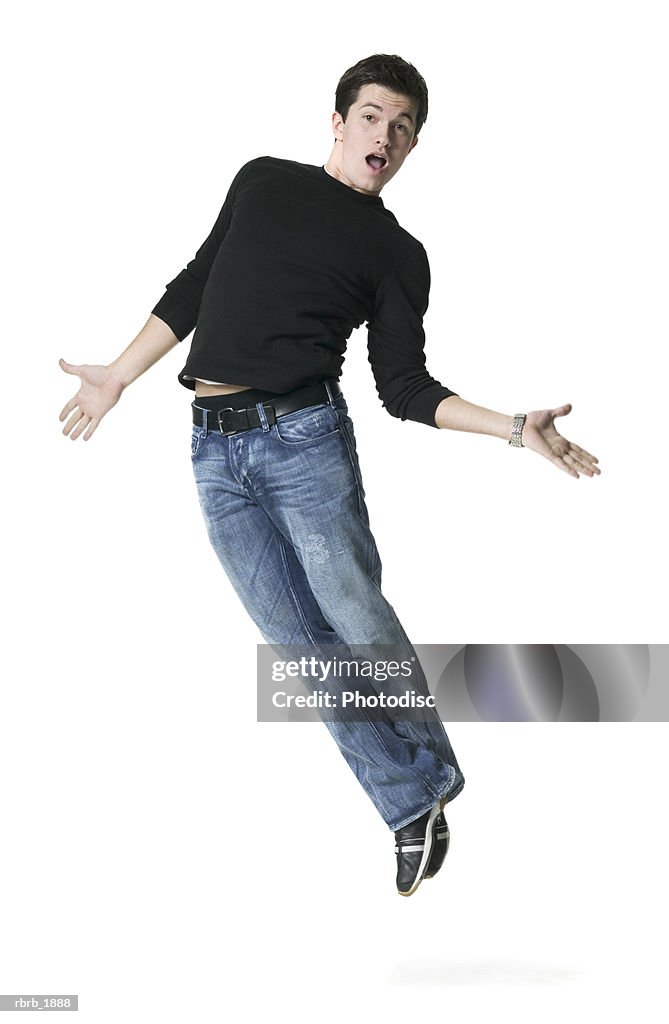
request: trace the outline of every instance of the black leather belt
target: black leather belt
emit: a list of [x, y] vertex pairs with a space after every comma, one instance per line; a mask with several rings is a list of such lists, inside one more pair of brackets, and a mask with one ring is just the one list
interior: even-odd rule
[[[262, 422], [256, 406], [237, 408], [225, 407], [214, 410], [210, 409], [204, 410], [193, 403], [193, 423], [197, 426], [204, 426], [203, 412], [207, 411], [207, 428], [220, 431], [224, 435], [231, 435], [261, 426]], [[295, 390], [262, 403], [269, 426], [279, 417], [312, 405], [328, 403], [330, 399], [325, 384], [322, 383]], [[334, 398], [342, 393], [339, 384], [335, 381], [329, 381], [328, 386]]]

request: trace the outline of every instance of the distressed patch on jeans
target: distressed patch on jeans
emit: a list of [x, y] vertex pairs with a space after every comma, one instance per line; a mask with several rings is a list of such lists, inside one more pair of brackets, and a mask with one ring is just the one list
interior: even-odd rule
[[330, 554], [325, 544], [325, 537], [319, 533], [308, 534], [305, 552], [308, 558], [313, 562], [321, 565], [329, 559]]

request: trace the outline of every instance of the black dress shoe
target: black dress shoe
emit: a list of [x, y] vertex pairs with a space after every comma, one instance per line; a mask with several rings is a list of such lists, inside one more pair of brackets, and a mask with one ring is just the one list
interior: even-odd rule
[[433, 847], [424, 877], [426, 879], [431, 878], [438, 872], [442, 865], [449, 848], [450, 838], [450, 832], [442, 810], [435, 820], [433, 826]]
[[425, 876], [434, 844], [434, 823], [440, 813], [440, 805], [438, 802], [432, 809], [395, 832], [397, 863], [397, 891], [405, 897], [412, 894]]

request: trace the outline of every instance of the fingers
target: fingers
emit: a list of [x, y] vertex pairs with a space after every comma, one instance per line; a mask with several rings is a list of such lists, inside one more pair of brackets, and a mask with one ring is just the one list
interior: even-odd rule
[[575, 444], [569, 443], [569, 450], [567, 454], [571, 457], [575, 466], [582, 472], [589, 476], [600, 475], [601, 471], [597, 465], [598, 459], [593, 455]]
[[[70, 439], [74, 441], [81, 436], [84, 431], [83, 440], [86, 441], [92, 436], [100, 421], [99, 418], [84, 413], [81, 409], [77, 409], [70, 417], [62, 431], [65, 436], [70, 435]], [[62, 413], [61, 419], [65, 418]]]
[[568, 462], [569, 456], [552, 455], [548, 456], [549, 460], [560, 469], [573, 477], [578, 478], [579, 474], [575, 467]]
[[83, 433], [83, 431], [90, 427], [92, 421], [90, 416], [82, 414], [78, 422], [70, 436], [70, 439], [74, 441]]
[[59, 415], [59, 419], [61, 422], [65, 420], [68, 415], [78, 406], [78, 401], [76, 397], [73, 397], [65, 406]]
[[60, 358], [59, 363], [60, 367], [66, 372], [72, 374], [78, 374], [82, 367], [66, 362], [64, 359]]
[[[73, 430], [84, 416], [85, 415], [82, 410], [77, 407], [72, 414], [65, 425], [62, 432], [66, 437]], [[86, 416], [87, 423], [90, 418]], [[65, 418], [61, 413], [61, 419]], [[72, 403], [68, 403], [69, 406]]]
[[91, 418], [90, 424], [83, 437], [83, 441], [88, 441], [94, 432], [97, 427], [99, 423], [99, 419]]
[[576, 450], [577, 446], [571, 446], [561, 438], [557, 444], [547, 445], [541, 452], [545, 457], [560, 469], [573, 477], [578, 478], [581, 473], [591, 476], [600, 470], [581, 460]]
[[592, 471], [581, 463], [568, 452], [561, 457], [571, 475], [578, 478], [581, 473], [592, 476]]
[[576, 460], [581, 467], [583, 472], [590, 476], [597, 475], [601, 475], [601, 470], [596, 464], [598, 460], [592, 456], [590, 456], [586, 453], [576, 456]]
[[578, 478], [580, 474], [592, 477], [601, 473], [601, 470], [595, 465], [584, 459], [578, 454], [571, 450], [559, 455], [555, 455], [550, 457], [553, 462], [561, 468], [566, 470], [569, 474]]
[[[63, 433], [66, 437], [84, 414], [81, 410], [74, 412], [78, 407], [78, 396], [76, 396], [66, 403], [59, 415], [59, 419], [62, 423], [71, 413], [74, 413], [63, 429]], [[60, 367], [67, 373], [78, 375], [81, 368], [65, 361], [60, 357], [59, 362]], [[72, 436], [74, 440], [78, 434]]]
[[[527, 445], [545, 457], [563, 471], [576, 478], [581, 474], [591, 477], [601, 474], [596, 457], [581, 447], [569, 441], [558, 433], [552, 420], [559, 416], [567, 415], [572, 409], [571, 403], [566, 403], [560, 407], [529, 414], [526, 422], [527, 438]], [[551, 417], [551, 422], [546, 422], [546, 416]]]
[[[76, 396], [66, 403], [58, 417], [61, 422], [67, 420], [62, 432], [65, 436], [69, 435], [71, 440], [77, 440], [83, 433], [83, 440], [87, 441], [92, 436], [100, 421], [99, 419], [87, 413], [81, 408], [80, 403], [83, 388], [83, 384]], [[85, 367], [70, 364], [61, 358], [58, 363], [65, 372], [81, 376], [81, 372]]]

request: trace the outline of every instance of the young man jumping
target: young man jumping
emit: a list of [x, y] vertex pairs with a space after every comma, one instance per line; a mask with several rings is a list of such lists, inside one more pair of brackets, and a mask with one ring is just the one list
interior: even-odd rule
[[[381, 564], [369, 523], [353, 427], [339, 382], [347, 342], [353, 329], [367, 323], [369, 357], [381, 401], [391, 415], [435, 427], [493, 435], [536, 452], [573, 477], [598, 475], [597, 458], [559, 435], [554, 420], [570, 411], [571, 405], [510, 416], [468, 402], [430, 376], [425, 364], [423, 322], [431, 282], [424, 246], [400, 226], [379, 195], [417, 145], [428, 107], [427, 88], [418, 70], [398, 56], [376, 54], [356, 63], [338, 81], [333, 118], [334, 147], [325, 165], [313, 165], [265, 156], [248, 161], [235, 176], [212, 230], [188, 265], [169, 283], [141, 331], [120, 356], [107, 366], [60, 364], [64, 371], [80, 377], [80, 389], [60, 413], [64, 435], [88, 440], [126, 387], [196, 328], [180, 382], [194, 391], [191, 452], [199, 499], [212, 546], [238, 594], [268, 644], [321, 651], [334, 644], [351, 651], [389, 649], [411, 662], [416, 653], [381, 589]], [[389, 715], [325, 722], [346, 760], [396, 838], [397, 890], [406, 897], [441, 868], [450, 838], [442, 808], [460, 793], [466, 781], [435, 710], [416, 720]], [[416, 692], [429, 692], [417, 658], [411, 683]]]

